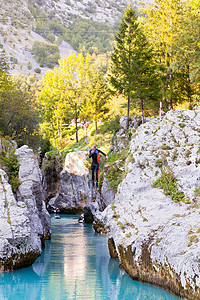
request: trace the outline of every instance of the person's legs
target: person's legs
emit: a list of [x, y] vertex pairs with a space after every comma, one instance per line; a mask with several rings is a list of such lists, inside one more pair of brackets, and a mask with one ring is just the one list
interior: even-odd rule
[[97, 162], [96, 167], [96, 187], [98, 187], [99, 171], [99, 165]]
[[95, 166], [92, 162], [91, 166], [92, 180], [92, 185], [94, 188], [94, 176]]

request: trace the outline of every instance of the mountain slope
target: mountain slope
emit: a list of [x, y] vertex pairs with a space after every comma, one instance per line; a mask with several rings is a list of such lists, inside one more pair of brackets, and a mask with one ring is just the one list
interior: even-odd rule
[[[4, 50], [13, 64], [13, 68], [12, 73], [20, 73], [26, 75], [34, 72], [43, 74], [48, 70], [48, 66], [37, 62], [32, 51], [33, 44], [37, 41], [41, 42], [59, 44], [60, 56], [68, 55], [70, 50], [73, 50], [72, 46], [78, 51], [86, 51], [90, 53], [100, 53], [112, 50], [112, 40], [117, 27], [114, 27], [115, 22], [119, 19], [128, 1], [118, 0], [119, 1], [107, 0], [97, 0], [93, 1], [87, 0], [29, 0], [2, 0], [0, 6], [0, 48]], [[131, 4], [135, 5], [135, 2]]]

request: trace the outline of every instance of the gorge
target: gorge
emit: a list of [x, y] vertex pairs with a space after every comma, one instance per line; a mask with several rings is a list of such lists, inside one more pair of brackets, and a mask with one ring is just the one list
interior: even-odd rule
[[[66, 213], [82, 213], [87, 206], [94, 221], [94, 228], [99, 231], [107, 231], [109, 239], [108, 243], [111, 256], [118, 259], [122, 268], [134, 279], [160, 286], [186, 299], [200, 299], [199, 241], [200, 237], [199, 205], [200, 189], [200, 138], [199, 134], [200, 116], [200, 111], [178, 110], [168, 112], [165, 117], [149, 118], [145, 124], [140, 124], [139, 119], [131, 120], [130, 133], [126, 133], [123, 123], [125, 118], [121, 119], [121, 129], [113, 138], [113, 143], [109, 156], [111, 158], [102, 170], [104, 174], [99, 191], [95, 192], [96, 198], [91, 203], [90, 190], [88, 183], [88, 163], [86, 159], [86, 153], [68, 153], [63, 171], [56, 167], [58, 171], [56, 182], [51, 191], [49, 180], [43, 179], [43, 187], [41, 176], [37, 161], [32, 151], [26, 146], [17, 149], [15, 153], [20, 159], [19, 177], [22, 181], [15, 198], [8, 183], [6, 173], [1, 170], [1, 198], [5, 199], [1, 210], [3, 223], [0, 233], [4, 235], [1, 251], [1, 270], [7, 270], [26, 266], [26, 254], [24, 261], [16, 258], [23, 257], [24, 253], [33, 255], [34, 259], [40, 254], [43, 240], [50, 237], [50, 218], [45, 206], [45, 202], [50, 211], [58, 211]], [[116, 189], [109, 184], [118, 179], [122, 180]], [[9, 249], [9, 256], [5, 257], [5, 249]], [[19, 214], [24, 218], [15, 217]], [[114, 178], [106, 174], [113, 174]], [[117, 171], [112, 173], [112, 168]]]

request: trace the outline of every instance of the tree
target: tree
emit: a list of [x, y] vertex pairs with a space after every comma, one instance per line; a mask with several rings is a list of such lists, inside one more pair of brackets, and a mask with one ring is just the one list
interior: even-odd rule
[[77, 121], [79, 117], [80, 113], [81, 105], [83, 101], [85, 90], [89, 83], [90, 69], [92, 61], [89, 56], [83, 57], [82, 52], [77, 55], [70, 52], [69, 56], [65, 56], [61, 59], [59, 61], [60, 66], [59, 69], [62, 72], [65, 79], [65, 87], [68, 91], [68, 96], [69, 94], [68, 100], [72, 111], [72, 115], [75, 120], [76, 132], [76, 142], [78, 142], [78, 132]]
[[[36, 85], [32, 85], [28, 77], [22, 76], [11, 76], [2, 71], [0, 77], [0, 129], [4, 136], [7, 135], [15, 139], [19, 146], [26, 144], [36, 148], [38, 145], [38, 129], [39, 117], [35, 99]], [[28, 84], [26, 90], [25, 85], [26, 80]]]
[[174, 63], [177, 49], [174, 48], [174, 45], [177, 35], [179, 35], [181, 31], [181, 25], [180, 21], [182, 17], [184, 11], [183, 0], [156, 0], [152, 3], [144, 3], [139, 11], [144, 14], [144, 30], [149, 41], [153, 46], [155, 50], [156, 55], [156, 59], [159, 66], [159, 71], [162, 84], [161, 83], [162, 93], [162, 101], [166, 102], [166, 104], [171, 106], [176, 103], [182, 99], [181, 95], [182, 89], [179, 85], [182, 81], [185, 76], [180, 70], [176, 72], [175, 68], [172, 68], [172, 64]]
[[175, 57], [174, 61], [171, 66], [173, 71], [176, 72], [182, 73], [184, 77], [182, 79], [179, 86], [182, 88], [182, 92], [184, 99], [188, 101], [189, 105], [189, 108], [192, 108], [193, 103], [193, 99], [199, 94], [200, 64], [199, 58], [200, 56], [200, 38], [199, 34], [200, 30], [200, 2], [196, 0], [184, 1], [184, 8], [182, 16], [180, 22], [180, 31], [176, 34], [173, 46]]
[[110, 82], [117, 92], [123, 94], [127, 99], [127, 130], [129, 125], [129, 119], [130, 101], [134, 100], [137, 107], [140, 107], [142, 114], [142, 122], [144, 122], [144, 117], [143, 112], [147, 103], [154, 101], [158, 102], [159, 90], [159, 80], [156, 74], [156, 67], [153, 63], [153, 52], [148, 42], [139, 25], [136, 13], [129, 4], [128, 8], [126, 10], [123, 18], [119, 27], [119, 30], [116, 36], [116, 45], [111, 56], [110, 75]]
[[89, 119], [94, 120], [95, 126], [95, 131], [97, 135], [97, 125], [98, 121], [103, 120], [106, 116], [109, 110], [108, 103], [110, 96], [110, 94], [106, 83], [104, 78], [103, 77], [103, 73], [100, 73], [97, 68], [93, 67], [91, 71], [91, 73], [89, 83], [86, 92], [85, 96], [85, 100], [82, 106], [81, 112], [84, 117], [85, 118]]
[[65, 85], [65, 81], [64, 74], [56, 68], [52, 71], [48, 71], [42, 79], [41, 84], [41, 91], [37, 94], [37, 99], [40, 106], [41, 115], [43, 119], [43, 123], [41, 125], [41, 130], [45, 138], [54, 140], [55, 147], [56, 149], [56, 138], [62, 138], [62, 123], [69, 123], [71, 119], [70, 108], [68, 101], [69, 96]]
[[56, 135], [55, 133], [57, 129], [57, 137], [62, 138], [62, 126], [63, 122], [68, 125], [74, 118], [76, 129], [76, 142], [78, 142], [78, 132], [77, 121], [79, 117], [81, 105], [83, 101], [85, 90], [88, 85], [90, 65], [91, 65], [91, 60], [88, 55], [85, 59], [81, 53], [77, 55], [71, 52], [69, 56], [65, 56], [59, 60], [60, 67], [46, 73], [46, 76], [43, 78], [42, 83], [41, 91], [38, 96], [38, 101], [41, 106], [43, 118], [45, 122], [43, 126], [44, 131], [50, 136], [54, 138], [54, 141], [56, 141]]

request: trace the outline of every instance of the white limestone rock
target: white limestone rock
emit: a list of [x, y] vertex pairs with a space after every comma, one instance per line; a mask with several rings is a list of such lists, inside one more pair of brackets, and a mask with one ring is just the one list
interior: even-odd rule
[[[110, 238], [113, 238], [119, 258], [121, 264], [131, 277], [161, 286], [183, 297], [190, 299], [200, 299], [200, 214], [199, 210], [200, 176], [200, 138], [199, 129], [200, 111], [177, 110], [168, 112], [164, 117], [153, 118], [148, 122], [138, 127], [131, 142], [125, 170], [126, 177], [118, 187], [118, 191], [115, 197], [114, 204], [110, 204], [102, 213], [98, 212], [95, 218], [105, 225], [109, 233]], [[155, 180], [161, 176], [161, 168], [167, 170], [169, 166], [177, 180], [178, 189], [184, 193], [185, 202], [173, 202], [169, 195], [165, 195], [161, 189], [151, 187]]]
[[65, 166], [60, 175], [60, 187], [59, 191], [55, 197], [51, 198], [48, 204], [48, 209], [51, 211], [59, 211], [62, 213], [81, 213], [84, 207], [91, 202], [90, 196], [90, 192], [88, 182], [89, 176], [88, 167], [88, 163], [86, 159], [86, 152], [82, 151], [78, 151], [76, 152], [72, 152], [67, 154], [65, 160]]
[[26, 145], [16, 150], [15, 154], [19, 157], [20, 163], [19, 176], [22, 182], [17, 193], [17, 196], [13, 194], [12, 188], [8, 182], [8, 177], [4, 170], [0, 170], [0, 240], [0, 271], [6, 271], [24, 267], [30, 265], [41, 254], [43, 244], [45, 239], [50, 238], [51, 232], [50, 217], [45, 207], [42, 190], [41, 174], [36, 157], [33, 153]]

